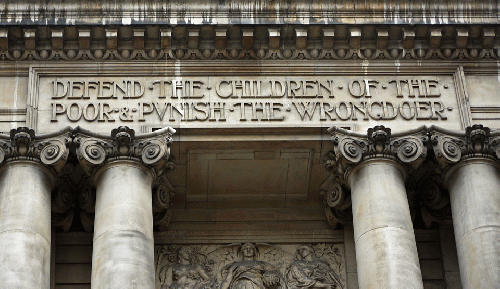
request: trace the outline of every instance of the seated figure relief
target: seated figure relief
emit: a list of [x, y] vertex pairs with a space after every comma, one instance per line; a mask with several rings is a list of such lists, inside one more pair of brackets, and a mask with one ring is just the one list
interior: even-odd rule
[[187, 247], [182, 247], [178, 253], [178, 263], [168, 268], [164, 278], [164, 284], [159, 288], [164, 289], [189, 289], [193, 288], [197, 289], [212, 288], [211, 279], [205, 270], [201, 265], [193, 263], [193, 252], [191, 248]]
[[245, 243], [234, 243], [219, 245], [213, 244], [185, 246], [171, 245], [158, 246], [155, 254], [156, 266], [156, 289], [280, 289], [297, 289], [316, 288], [339, 289], [345, 288], [345, 268], [343, 258], [343, 245], [320, 243], [309, 245], [286, 244]]
[[256, 246], [250, 243], [246, 243], [241, 246], [240, 251], [243, 259], [228, 265], [223, 268], [223, 274], [225, 277], [221, 284], [220, 289], [254, 289], [277, 288], [282, 282], [278, 270], [268, 263], [258, 260], [258, 250]]
[[334, 288], [343, 288], [340, 278], [327, 263], [317, 258], [313, 249], [313, 248], [307, 245], [300, 245], [296, 251], [296, 258], [288, 268], [286, 276], [288, 288], [292, 289], [311, 288], [325, 288], [329, 289]]

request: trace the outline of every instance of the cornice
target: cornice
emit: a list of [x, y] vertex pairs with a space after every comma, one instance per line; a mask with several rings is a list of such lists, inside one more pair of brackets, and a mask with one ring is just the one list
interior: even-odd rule
[[456, 0], [437, 1], [411, 0], [388, 0], [384, 1], [346, 0], [327, 1], [315, 0], [280, 0], [276, 1], [268, 0], [249, 1], [241, 0], [227, 0], [223, 1], [213, 0], [202, 1], [194, 0], [154, 1], [146, 0], [127, 0], [121, 1], [103, 0], [78, 1], [74, 0], [4, 0], [0, 5], [0, 24], [5, 25], [73, 25], [77, 24], [90, 25], [167, 24], [171, 25], [186, 24], [215, 24], [219, 25], [250, 24], [349, 24], [398, 23], [413, 24], [444, 23], [473, 24], [498, 23], [499, 2], [495, 0], [470, 1]]
[[248, 60], [271, 61], [302, 60], [309, 61], [377, 60], [400, 61], [416, 60], [421, 61], [482, 61], [500, 60], [500, 26], [496, 24], [479, 25], [429, 24], [418, 25], [397, 23], [393, 24], [355, 24], [337, 25], [321, 23], [313, 25], [307, 21], [299, 24], [286, 24], [280, 23], [273, 25], [254, 24], [242, 25], [224, 25], [206, 23], [202, 25], [185, 24], [179, 25], [129, 25], [107, 26], [102, 24], [93, 26], [83, 25], [39, 26], [35, 24], [19, 24], [0, 28], [0, 61], [132, 61], [143, 60], [206, 61]]

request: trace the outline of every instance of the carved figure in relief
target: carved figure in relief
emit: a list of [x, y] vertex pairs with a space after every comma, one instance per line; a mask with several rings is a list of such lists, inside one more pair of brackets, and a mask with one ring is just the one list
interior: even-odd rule
[[317, 258], [313, 248], [307, 245], [301, 245], [296, 250], [296, 256], [294, 261], [290, 265], [287, 270], [286, 276], [288, 288], [292, 289], [311, 288], [325, 288], [329, 289], [334, 288], [343, 288], [340, 277], [335, 273], [327, 263]]
[[166, 272], [164, 285], [161, 286], [161, 289], [191, 289], [195, 288], [197, 289], [212, 288], [211, 279], [203, 267], [197, 264], [193, 264], [193, 250], [189, 247], [182, 247], [178, 253], [178, 263], [168, 268], [167, 272]]
[[222, 270], [223, 279], [221, 283], [220, 289], [254, 289], [277, 288], [283, 288], [279, 272], [276, 268], [269, 263], [257, 260], [259, 253], [257, 248], [254, 244], [246, 243], [240, 247], [238, 254], [241, 255], [242, 260], [225, 266]]

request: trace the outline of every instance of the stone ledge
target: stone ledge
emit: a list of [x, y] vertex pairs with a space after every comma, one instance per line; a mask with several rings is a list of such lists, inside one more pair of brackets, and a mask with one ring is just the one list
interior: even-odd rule
[[119, 6], [116, 1], [104, 0], [87, 2], [56, 0], [49, 1], [41, 0], [5, 0], [0, 5], [0, 24], [5, 25], [67, 25], [82, 24], [86, 25], [147, 24], [230, 24], [294, 24], [299, 23], [322, 24], [349, 24], [354, 22], [360, 24], [382, 23], [386, 24], [397, 23], [413, 24], [446, 23], [473, 24], [498, 23], [498, 1], [466, 1], [453, 0], [443, 1], [419, 1], [403, 0], [381, 1], [349, 0], [325, 1], [316, 0], [272, 1], [263, 0], [252, 2], [242, 0], [222, 1], [213, 0], [208, 1], [186, 0], [166, 1], [159, 4], [146, 0], [132, 1], [120, 1]]

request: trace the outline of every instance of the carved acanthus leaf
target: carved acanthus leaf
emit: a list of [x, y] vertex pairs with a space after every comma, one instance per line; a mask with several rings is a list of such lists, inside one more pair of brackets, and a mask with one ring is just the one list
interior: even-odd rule
[[70, 128], [66, 128], [58, 132], [39, 136], [35, 136], [34, 130], [26, 127], [21, 127], [11, 130], [10, 136], [0, 135], [0, 164], [11, 161], [18, 160], [29, 160], [39, 162], [56, 172], [60, 171], [66, 162], [69, 154], [67, 144], [70, 142], [72, 133]]
[[75, 137], [75, 141], [77, 145], [77, 155], [81, 164], [88, 174], [92, 175], [95, 171], [107, 162], [120, 159], [126, 159], [136, 161], [142, 164], [160, 174], [169, 169], [168, 162], [170, 155], [170, 145], [172, 141], [172, 135], [175, 131], [168, 127], [164, 129], [156, 131], [150, 134], [136, 136], [134, 130], [123, 126], [112, 131], [111, 136], [107, 136], [97, 135], [89, 131], [78, 129]]
[[441, 168], [441, 170], [446, 171], [453, 165], [461, 160], [476, 157], [492, 159], [492, 160], [499, 161], [500, 157], [500, 132], [490, 132], [490, 129], [481, 125], [474, 125], [467, 128], [465, 134], [451, 131], [436, 127], [431, 127], [430, 131], [431, 139], [435, 154], [435, 157]]
[[325, 210], [327, 220], [332, 228], [334, 229], [338, 228], [338, 225], [342, 223], [351, 222], [352, 220], [351, 195], [349, 191], [343, 188], [339, 178], [336, 174], [332, 173], [328, 177], [320, 186], [320, 194], [324, 196]]
[[164, 173], [157, 178], [155, 187], [153, 189], [153, 215], [154, 225], [161, 231], [166, 230], [170, 222], [172, 213], [170, 207], [171, 199], [175, 193], [175, 189], [168, 179]]
[[334, 143], [335, 157], [335, 163], [337, 166], [337, 171], [342, 175], [344, 182], [351, 168], [364, 160], [378, 158], [384, 158], [393, 160], [413, 168], [418, 167], [425, 160], [427, 153], [427, 146], [428, 136], [427, 129], [424, 127], [402, 133], [392, 134], [390, 129], [383, 126], [377, 126], [369, 129], [366, 135], [351, 132], [340, 128], [334, 127], [329, 129], [332, 135], [332, 139]]

